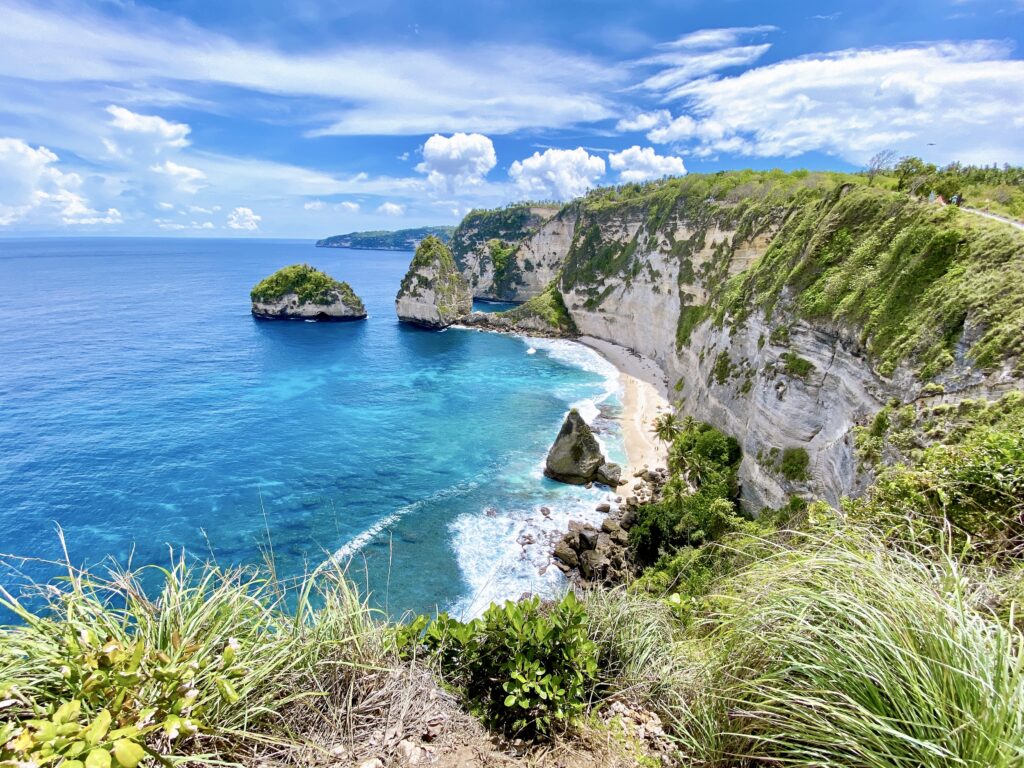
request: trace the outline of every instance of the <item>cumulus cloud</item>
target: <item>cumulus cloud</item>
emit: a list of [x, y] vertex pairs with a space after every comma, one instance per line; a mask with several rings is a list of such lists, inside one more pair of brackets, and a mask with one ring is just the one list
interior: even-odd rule
[[258, 230], [262, 217], [254, 213], [252, 209], [248, 207], [235, 207], [228, 216], [227, 221], [227, 226], [232, 229], [253, 231]]
[[343, 201], [336, 206], [338, 210], [350, 213], [354, 213], [359, 211], [360, 207], [359, 203], [350, 201]]
[[81, 191], [82, 179], [78, 174], [65, 172], [56, 167], [59, 157], [45, 146], [32, 146], [18, 138], [0, 138], [0, 226], [7, 226], [26, 220], [34, 220], [40, 224], [48, 224], [55, 220], [64, 225], [120, 224], [124, 218], [115, 207], [100, 212], [91, 207]]
[[201, 170], [174, 162], [166, 159], [162, 164], [157, 164], [150, 167], [151, 171], [171, 177], [178, 189], [187, 193], [193, 194], [206, 185], [202, 182], [206, 179], [206, 175]]
[[190, 145], [187, 137], [191, 130], [189, 125], [181, 123], [175, 123], [155, 115], [144, 115], [133, 112], [123, 107], [115, 105], [111, 105], [106, 108], [107, 113], [111, 115], [110, 125], [126, 133], [142, 134], [153, 138], [159, 145], [172, 148], [180, 148]]
[[589, 154], [582, 146], [572, 150], [548, 149], [542, 153], [536, 152], [530, 157], [512, 164], [508, 173], [518, 188], [528, 197], [566, 199], [581, 195], [596, 185], [598, 179], [604, 175], [606, 166], [603, 158]]
[[451, 191], [480, 185], [486, 175], [497, 163], [496, 154], [491, 139], [479, 133], [468, 134], [459, 132], [447, 137], [436, 133], [426, 141], [422, 149], [423, 161], [415, 167], [418, 172], [427, 174], [428, 181], [435, 189]]
[[405, 206], [391, 202], [385, 202], [376, 208], [377, 213], [388, 216], [402, 216], [405, 212]]
[[685, 110], [671, 124], [652, 129], [647, 135], [655, 143], [672, 143], [700, 157], [722, 152], [753, 156], [792, 156], [815, 151], [837, 155], [859, 165], [880, 149], [893, 148], [897, 151], [975, 163], [1024, 162], [1024, 61], [1011, 59], [1006, 45], [990, 42], [962, 42], [835, 52], [783, 61], [719, 79], [699, 79], [664, 93], [665, 98], [681, 101]]
[[609, 155], [609, 163], [612, 169], [619, 171], [619, 181], [624, 182], [638, 182], [670, 176], [677, 176], [684, 175], [686, 171], [682, 158], [675, 156], [661, 156], [651, 147], [640, 148], [637, 144], [625, 150]]
[[320, 211], [325, 209], [326, 205], [323, 201], [319, 200], [312, 201], [308, 201], [304, 203], [304, 209], [308, 211]]

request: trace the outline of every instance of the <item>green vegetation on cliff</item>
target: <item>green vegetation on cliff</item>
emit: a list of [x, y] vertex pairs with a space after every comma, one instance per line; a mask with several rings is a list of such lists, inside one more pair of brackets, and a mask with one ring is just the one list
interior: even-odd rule
[[544, 291], [516, 308], [497, 314], [514, 322], [530, 319], [540, 320], [554, 332], [569, 335], [576, 335], [578, 330], [555, 283], [551, 283]]
[[922, 378], [931, 378], [952, 364], [960, 346], [981, 368], [992, 368], [1008, 360], [1017, 360], [1024, 348], [1024, 233], [950, 207], [941, 208], [900, 194], [862, 186], [838, 186], [820, 201], [790, 207], [764, 256], [730, 283], [719, 310], [719, 318], [727, 314], [739, 322], [756, 307], [772, 315], [791, 313], [807, 319], [834, 321], [854, 329], [881, 374], [887, 375], [904, 363], [917, 369]]
[[256, 301], [275, 301], [290, 293], [296, 294], [300, 302], [326, 305], [332, 303], [339, 297], [350, 307], [365, 311], [362, 302], [347, 283], [336, 280], [307, 264], [296, 264], [281, 269], [258, 283], [251, 291], [251, 300]]
[[413, 250], [419, 242], [429, 236], [433, 236], [445, 242], [449, 242], [455, 229], [451, 226], [430, 226], [392, 231], [381, 230], [356, 232], [328, 237], [317, 241], [315, 247], [329, 247], [374, 250]]

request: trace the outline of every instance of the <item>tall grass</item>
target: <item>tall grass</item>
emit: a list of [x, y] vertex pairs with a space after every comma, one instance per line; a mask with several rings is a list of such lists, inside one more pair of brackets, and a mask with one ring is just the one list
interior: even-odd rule
[[[113, 569], [105, 577], [67, 567], [63, 584], [43, 587], [44, 606], [31, 610], [5, 591], [0, 602], [20, 618], [22, 624], [0, 628], [0, 697], [4, 702], [3, 743], [23, 733], [17, 757], [44, 758], [51, 754], [68, 759], [84, 757], [83, 749], [112, 754], [116, 765], [125, 764], [115, 748], [116, 739], [134, 741], [148, 754], [163, 760], [184, 756], [219, 759], [264, 745], [297, 742], [308, 724], [302, 719], [318, 711], [324, 698], [338, 706], [337, 689], [351, 690], [352, 671], [372, 669], [384, 658], [380, 626], [345, 576], [339, 570], [326, 570], [298, 585], [291, 594], [264, 569], [222, 569], [210, 564], [191, 565], [182, 556], [165, 568]], [[141, 587], [156, 575], [161, 587], [148, 593]], [[61, 727], [70, 735], [53, 737], [51, 725]]]
[[[717, 598], [722, 613], [705, 619], [706, 643], [719, 656], [709, 692], [717, 704], [704, 711], [719, 721], [682, 719], [683, 733], [698, 760], [713, 765], [759, 764], [854, 768], [946, 768], [950, 766], [1006, 768], [1024, 766], [1024, 665], [1021, 636], [1010, 624], [985, 613], [973, 581], [954, 558], [927, 559], [888, 550], [874, 542], [859, 540], [855, 544], [805, 541], [799, 548], [778, 552], [728, 582]], [[718, 730], [718, 738], [707, 739], [709, 730]]]

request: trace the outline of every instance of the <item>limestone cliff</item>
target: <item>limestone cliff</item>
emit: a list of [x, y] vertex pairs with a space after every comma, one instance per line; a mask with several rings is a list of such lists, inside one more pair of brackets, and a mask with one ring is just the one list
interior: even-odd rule
[[[562, 255], [548, 255], [549, 269], [562, 265], [556, 289], [576, 332], [621, 344], [657, 361], [674, 387], [681, 412], [712, 424], [740, 440], [745, 453], [740, 475], [744, 500], [750, 509], [782, 505], [792, 494], [813, 493], [835, 502], [867, 481], [854, 450], [855, 430], [891, 399], [903, 402], [985, 396], [1020, 387], [1024, 378], [1024, 236], [1010, 227], [864, 185], [863, 179], [852, 176], [745, 172], [692, 177], [598, 191], [570, 204], [549, 221], [573, 222], [573, 233]], [[786, 477], [778, 458], [788, 449], [807, 451], [806, 473]], [[516, 256], [541, 249], [542, 226], [515, 247]]]
[[251, 292], [252, 314], [259, 319], [284, 319], [333, 321], [366, 319], [367, 315], [364, 304], [347, 283], [338, 281], [306, 264], [297, 264], [279, 270], [256, 285]]
[[417, 248], [413, 259], [396, 297], [396, 312], [400, 321], [407, 322], [433, 329], [441, 329], [447, 327], [472, 310], [472, 297], [467, 283], [458, 270], [448, 246], [435, 237], [431, 236], [424, 239]]
[[492, 211], [476, 210], [467, 215], [454, 233], [451, 243], [453, 255], [459, 268], [469, 281], [474, 297], [508, 301], [525, 301], [543, 291], [557, 275], [572, 235], [574, 223], [571, 216], [563, 216], [557, 206], [523, 203]]

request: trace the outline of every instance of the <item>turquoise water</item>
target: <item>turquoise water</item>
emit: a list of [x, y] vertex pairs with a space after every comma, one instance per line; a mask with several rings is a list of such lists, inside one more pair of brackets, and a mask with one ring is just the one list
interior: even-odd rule
[[[46, 560], [60, 555], [55, 526], [63, 528], [74, 563], [94, 563], [106, 556], [139, 564], [168, 562], [168, 546], [225, 563], [256, 563], [271, 545], [280, 575], [297, 575], [334, 556], [348, 562], [375, 602], [395, 613], [443, 608], [474, 614], [490, 601], [531, 591], [552, 592], [563, 586], [543, 543], [573, 518], [592, 517], [604, 491], [559, 485], [540, 476], [543, 457], [569, 405], [583, 407], [614, 459], [623, 458], [616, 421], [617, 379], [613, 368], [593, 352], [572, 342], [528, 339], [457, 329], [436, 333], [398, 324], [392, 301], [411, 254], [318, 249], [305, 242], [121, 239], [0, 241], [0, 282], [6, 287], [0, 325], [0, 552]], [[280, 266], [305, 260], [352, 284], [371, 314], [364, 323], [259, 322], [249, 315], [248, 292], [253, 283]], [[0, 574], [5, 587], [54, 575], [53, 566], [30, 560]]]

